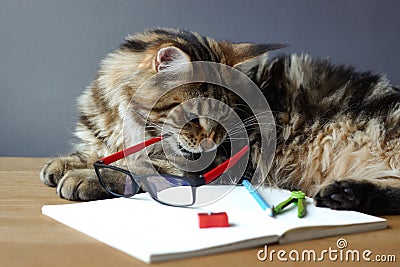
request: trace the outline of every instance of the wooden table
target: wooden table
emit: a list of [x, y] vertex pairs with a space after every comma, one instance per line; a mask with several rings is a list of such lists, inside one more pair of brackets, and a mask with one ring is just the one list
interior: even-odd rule
[[[148, 265], [87, 236], [63, 225], [41, 214], [41, 206], [47, 204], [61, 204], [70, 202], [59, 198], [55, 193], [55, 189], [43, 185], [39, 179], [39, 171], [47, 159], [43, 158], [0, 158], [0, 266], [4, 267], [23, 266], [75, 266], [97, 266], [148, 266]], [[384, 216], [388, 221], [389, 229], [353, 235], [340, 236], [348, 241], [348, 249], [363, 251], [367, 249], [372, 251], [371, 259], [376, 255], [395, 255], [397, 262], [374, 263], [370, 262], [367, 266], [399, 266], [400, 258], [400, 216]], [[257, 253], [262, 247], [246, 250], [200, 257], [161, 263], [151, 264], [157, 266], [262, 266], [298, 266], [300, 264], [292, 261], [282, 262], [275, 258], [272, 262], [268, 259], [264, 262], [257, 260]], [[288, 253], [292, 250], [300, 251], [313, 249], [318, 253], [325, 249], [337, 249], [336, 242], [339, 237], [332, 237], [311, 241], [294, 243], [285, 245], [271, 245], [267, 249], [284, 250]], [[365, 262], [356, 262], [330, 261], [327, 256], [323, 262], [305, 262], [313, 266], [335, 266], [344, 265], [348, 266], [365, 265]]]

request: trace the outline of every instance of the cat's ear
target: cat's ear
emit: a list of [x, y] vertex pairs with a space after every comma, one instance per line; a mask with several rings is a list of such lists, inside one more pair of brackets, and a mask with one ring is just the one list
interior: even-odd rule
[[233, 67], [239, 70], [249, 76], [251, 76], [251, 72], [256, 70], [257, 66], [261, 66], [267, 63], [268, 57], [267, 52], [270, 51], [287, 47], [289, 46], [285, 44], [251, 44], [245, 43], [243, 44], [233, 44], [232, 49], [234, 52], [235, 57], [235, 61]]
[[188, 55], [178, 48], [174, 46], [168, 46], [170, 47], [165, 47], [160, 49], [157, 53], [157, 55], [155, 61], [155, 69], [157, 72], [164, 71], [171, 71], [178, 70], [184, 66], [184, 64], [189, 63], [191, 62], [190, 58]]

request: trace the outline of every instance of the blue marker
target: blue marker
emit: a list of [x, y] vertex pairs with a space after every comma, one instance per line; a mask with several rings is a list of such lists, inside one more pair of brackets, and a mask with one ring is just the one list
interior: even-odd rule
[[261, 207], [262, 209], [266, 211], [269, 216], [273, 217], [274, 215], [273, 211], [273, 207], [270, 206], [256, 190], [248, 180], [243, 180], [243, 182], [242, 183], [247, 190], [253, 197]]

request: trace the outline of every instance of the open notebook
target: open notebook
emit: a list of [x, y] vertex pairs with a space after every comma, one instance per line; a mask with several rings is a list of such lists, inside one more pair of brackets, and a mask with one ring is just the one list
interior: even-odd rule
[[[243, 186], [230, 187], [226, 186], [203, 186], [199, 197], [223, 196], [209, 205], [198, 208], [179, 208], [162, 205], [150, 198], [147, 193], [139, 194], [130, 199], [120, 198], [81, 203], [58, 205], [46, 205], [42, 207], [42, 213], [62, 223], [143, 261], [148, 263], [248, 248], [274, 243], [282, 243], [319, 238], [327, 236], [347, 234], [386, 228], [387, 224], [385, 219], [350, 211], [337, 211], [325, 208], [317, 208], [312, 203], [312, 199], [306, 199], [307, 215], [302, 219], [297, 218], [297, 210], [294, 206], [284, 213], [272, 218], [265, 213], [246, 190]], [[199, 229], [197, 213], [206, 211], [219, 212], [225, 211], [228, 215], [230, 227]], [[288, 190], [268, 189], [257, 189], [269, 203], [275, 204], [287, 199], [290, 194]]]

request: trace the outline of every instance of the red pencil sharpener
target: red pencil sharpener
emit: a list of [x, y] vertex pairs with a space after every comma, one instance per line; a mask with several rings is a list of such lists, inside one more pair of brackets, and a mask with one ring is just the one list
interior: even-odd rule
[[229, 227], [228, 217], [226, 212], [221, 212], [217, 213], [198, 213], [199, 225], [200, 228], [219, 227]]

